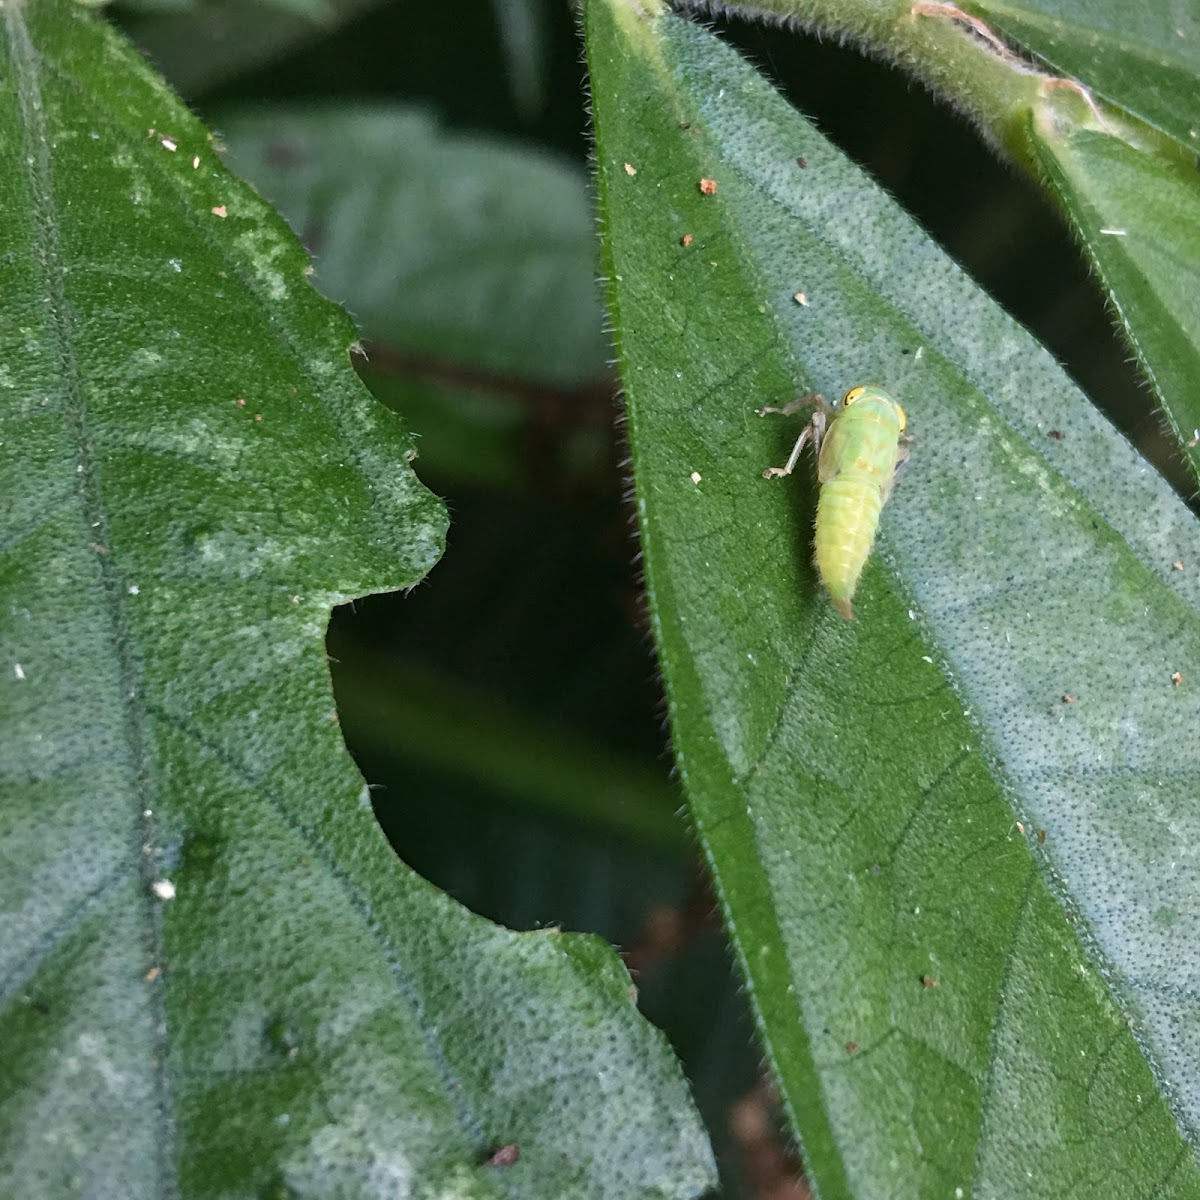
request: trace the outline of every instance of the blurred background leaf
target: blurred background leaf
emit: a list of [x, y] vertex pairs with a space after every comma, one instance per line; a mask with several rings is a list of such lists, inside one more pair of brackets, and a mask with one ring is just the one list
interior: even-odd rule
[[325, 294], [349, 307], [368, 342], [448, 370], [542, 382], [562, 388], [587, 385], [604, 375], [607, 348], [600, 297], [593, 279], [595, 224], [581, 166], [515, 143], [454, 134], [441, 127], [430, 113], [409, 107], [323, 107], [297, 111], [275, 107], [229, 115], [218, 123], [229, 147], [228, 165], [250, 180], [284, 213], [315, 259], [318, 283]]
[[204, 92], [246, 71], [262, 67], [304, 46], [318, 41], [331, 30], [379, 4], [382, 0], [179, 0], [178, 4], [167, 0], [126, 0], [123, 5], [126, 28], [138, 45], [179, 92], [186, 96]]
[[534, 116], [545, 105], [546, 56], [551, 6], [559, 0], [493, 0], [493, 10], [501, 47], [504, 54], [512, 97], [519, 112], [527, 118]]

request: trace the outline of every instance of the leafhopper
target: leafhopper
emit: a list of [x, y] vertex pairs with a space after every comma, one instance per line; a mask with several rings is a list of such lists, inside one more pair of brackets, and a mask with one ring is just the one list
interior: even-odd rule
[[805, 396], [781, 408], [761, 408], [759, 415], [770, 413], [792, 414], [816, 404], [812, 417], [801, 432], [784, 466], [766, 468], [764, 478], [784, 477], [793, 471], [806, 444], [811, 441], [817, 456], [819, 494], [814, 537], [814, 555], [818, 573], [838, 612], [846, 619], [853, 619], [852, 599], [874, 542], [882, 508], [888, 499], [899, 470], [909, 455], [905, 410], [883, 387], [867, 385], [850, 388], [835, 407], [817, 395]]

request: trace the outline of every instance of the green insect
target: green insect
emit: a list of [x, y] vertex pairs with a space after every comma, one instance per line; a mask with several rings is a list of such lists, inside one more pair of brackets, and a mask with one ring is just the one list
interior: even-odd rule
[[807, 442], [811, 440], [818, 457], [819, 496], [814, 535], [815, 562], [820, 577], [840, 615], [853, 620], [852, 599], [873, 544], [883, 506], [908, 455], [905, 411], [881, 386], [857, 386], [846, 392], [838, 406], [832, 406], [820, 396], [805, 396], [781, 408], [764, 408], [758, 412], [791, 414], [816, 403], [817, 408], [799, 436], [785, 465], [764, 470], [764, 478], [784, 477], [793, 471]]

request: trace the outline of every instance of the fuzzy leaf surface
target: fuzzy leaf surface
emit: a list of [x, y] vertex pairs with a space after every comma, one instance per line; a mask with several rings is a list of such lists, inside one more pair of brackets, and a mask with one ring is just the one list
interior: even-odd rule
[[1194, 162], [1145, 146], [1140, 147], [1091, 124], [1060, 123], [1046, 110], [1033, 113], [1029, 133], [1030, 146], [1103, 283], [1126, 336], [1159, 400], [1195, 479], [1200, 479], [1200, 358], [1200, 176]]
[[[554, 930], [514, 934], [472, 916], [399, 863], [386, 844], [338, 731], [323, 640], [332, 606], [352, 597], [413, 585], [440, 554], [446, 513], [410, 471], [410, 437], [363, 389], [347, 360], [353, 325], [307, 283], [307, 259], [280, 218], [218, 162], [206, 132], [102, 19], [70, 0], [44, 0], [0, 9], [0, 199], [5, 213], [0, 364], [0, 1195], [18, 1197], [428, 1197], [697, 1196], [711, 1178], [711, 1157], [674, 1059], [634, 1008], [628, 976], [607, 945]], [[499, 1147], [516, 1147], [519, 1162], [490, 1163]]]

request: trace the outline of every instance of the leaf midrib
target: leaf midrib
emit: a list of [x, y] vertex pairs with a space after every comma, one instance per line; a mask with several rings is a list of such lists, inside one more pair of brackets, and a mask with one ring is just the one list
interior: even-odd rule
[[[54, 217], [57, 211], [51, 148], [40, 84], [40, 57], [32, 43], [24, 17], [24, 0], [12, 0], [2, 8], [22, 126], [22, 156], [31, 203], [31, 221], [37, 243], [37, 272], [44, 293], [50, 300], [47, 324], [53, 338], [58, 375], [62, 383], [64, 424], [76, 463], [78, 504], [83, 521], [83, 543], [92, 542], [110, 659], [117, 664], [124, 735], [129, 753], [129, 794], [138, 807], [132, 827], [139, 831], [138, 845], [129, 847], [135, 874], [142, 881], [140, 915], [147, 932], [151, 963], [161, 964], [166, 956], [161, 904], [149, 888], [154, 876], [154, 856], [140, 853], [141, 846], [154, 846], [156, 824], [150, 799], [148, 754], [143, 715], [131, 698], [139, 694], [139, 680], [130, 649], [132, 640], [120, 603], [122, 583], [106, 550], [106, 521], [95, 464], [90, 447], [84, 391], [74, 346], [72, 317], [63, 284], [65, 262]], [[179, 1194], [170, 1086], [165, 1067], [167, 1043], [166, 1001], [162, 988], [153, 988], [147, 1003], [154, 1016], [150, 1068], [154, 1083], [159, 1195], [171, 1198]]]

